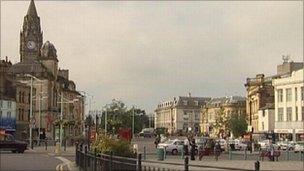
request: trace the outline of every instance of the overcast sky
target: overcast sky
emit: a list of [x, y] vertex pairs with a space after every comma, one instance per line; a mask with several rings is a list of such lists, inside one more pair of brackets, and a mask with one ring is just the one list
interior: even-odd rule
[[[183, 96], [191, 92], [192, 96], [210, 96], [214, 97], [247, 94], [244, 85], [247, 77], [253, 77], [260, 72], [269, 75], [276, 74], [276, 65], [282, 63], [282, 55], [289, 54], [294, 61], [303, 61], [303, 2], [227, 2], [182, 2], [178, 1], [154, 2], [110, 2], [95, 2], [80, 1], [74, 2], [46, 1], [36, 1], [36, 8], [41, 20], [44, 42], [48, 40], [56, 46], [60, 68], [70, 69], [70, 77], [77, 85], [77, 89], [86, 91], [94, 95], [94, 101], [93, 108], [98, 109], [115, 98], [123, 101], [129, 106], [134, 104], [152, 113], [157, 103], [175, 96]], [[30, 1], [1, 1], [1, 58], [8, 56], [14, 63], [19, 61], [19, 36], [25, 14]]]

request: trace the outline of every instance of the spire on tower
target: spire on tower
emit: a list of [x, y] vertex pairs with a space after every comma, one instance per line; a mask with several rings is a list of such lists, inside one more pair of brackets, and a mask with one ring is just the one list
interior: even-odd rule
[[27, 13], [27, 15], [34, 16], [38, 16], [35, 5], [34, 0], [31, 0]]

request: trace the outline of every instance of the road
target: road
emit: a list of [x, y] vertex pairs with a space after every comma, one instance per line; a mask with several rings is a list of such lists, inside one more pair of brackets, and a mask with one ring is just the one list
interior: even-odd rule
[[75, 161], [75, 155], [73, 154], [67, 154], [63, 153], [61, 156], [57, 156], [53, 153], [49, 151], [44, 151], [40, 149], [37, 148], [36, 150], [26, 150], [23, 154], [7, 152], [3, 151], [0, 152], [0, 170], [3, 171], [53, 171], [68, 170], [68, 166], [71, 162]]
[[47, 154], [38, 154], [30, 151], [26, 151], [22, 154], [7, 152], [1, 152], [0, 155], [1, 155], [0, 168], [1, 171], [5, 171], [14, 170], [14, 171], [21, 170], [27, 170], [31, 171], [38, 170], [36, 171], [52, 170], [52, 171], [56, 170], [57, 165], [58, 165], [63, 162], [61, 160]]

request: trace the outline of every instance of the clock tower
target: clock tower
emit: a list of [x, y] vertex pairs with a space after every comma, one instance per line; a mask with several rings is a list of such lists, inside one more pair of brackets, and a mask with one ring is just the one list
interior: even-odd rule
[[43, 39], [43, 34], [41, 30], [40, 23], [40, 18], [38, 17], [34, 1], [32, 0], [31, 1], [26, 15], [24, 18], [22, 30], [20, 33], [20, 61], [34, 60], [38, 60], [38, 59], [40, 55], [40, 49], [42, 45]]

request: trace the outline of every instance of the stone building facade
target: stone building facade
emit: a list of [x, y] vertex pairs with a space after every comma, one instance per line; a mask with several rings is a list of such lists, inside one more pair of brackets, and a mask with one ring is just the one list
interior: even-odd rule
[[287, 139], [295, 141], [304, 141], [304, 131], [303, 127], [304, 123], [304, 92], [303, 69], [299, 70], [295, 71], [290, 74], [286, 75], [283, 77], [273, 80], [273, 84], [275, 92], [275, 127], [274, 132], [278, 134], [281, 139]]
[[[68, 98], [73, 95], [73, 98], [77, 98], [78, 103], [73, 104], [78, 110], [73, 110], [73, 115], [78, 115], [73, 122], [82, 124], [84, 109], [83, 107], [84, 103], [84, 99], [82, 95], [76, 91], [76, 86], [74, 82], [63, 76], [58, 66], [59, 59], [58, 61], [57, 51], [54, 45], [49, 41], [43, 42], [43, 36], [40, 24], [40, 17], [39, 17], [33, 0], [31, 0], [27, 13], [24, 18], [22, 29], [20, 33], [20, 62], [13, 65], [7, 70], [7, 77], [14, 82], [20, 83], [29, 87], [32, 85], [33, 89], [33, 118], [29, 119], [34, 120], [33, 131], [34, 138], [38, 136], [38, 130], [45, 132], [49, 139], [55, 139], [55, 130], [59, 128], [56, 124], [56, 120], [60, 119], [60, 113], [61, 109], [60, 100], [60, 95], [64, 93], [64, 98]], [[77, 131], [74, 131], [80, 134], [82, 132], [82, 128], [80, 125]], [[16, 98], [19, 98], [17, 90]], [[71, 104], [64, 103], [64, 106]], [[28, 96], [28, 92], [25, 92], [26, 96]], [[27, 111], [26, 106], [23, 110]], [[31, 83], [31, 79], [33, 80], [33, 84]], [[24, 116], [22, 113], [20, 116]]]
[[200, 125], [202, 133], [203, 133], [212, 137], [218, 137], [225, 138], [229, 136], [230, 132], [228, 128], [222, 127], [217, 127], [216, 124], [217, 120], [222, 119], [222, 120], [226, 120], [234, 114], [239, 116], [244, 115], [245, 115], [246, 111], [246, 103], [245, 97], [236, 96], [233, 96], [229, 97], [213, 98], [209, 101], [208, 101], [201, 111], [201, 120]]
[[211, 98], [205, 97], [192, 97], [189, 93], [188, 97], [183, 96], [175, 97], [169, 101], [159, 103], [155, 111], [155, 128], [166, 128], [168, 131], [168, 133], [188, 133], [186, 132], [200, 133], [200, 129], [199, 125], [201, 117], [200, 113], [202, 106]]
[[258, 132], [259, 126], [259, 112], [258, 112], [260, 109], [270, 105], [274, 105], [274, 88], [272, 84], [272, 80], [275, 79], [279, 78], [287, 74], [289, 74], [293, 71], [295, 71], [301, 68], [303, 68], [303, 63], [299, 62], [287, 61], [290, 59], [284, 58], [283, 57], [284, 63], [277, 66], [277, 74], [273, 76], [265, 77], [265, 75], [263, 74], [259, 74], [254, 78], [247, 78], [246, 81], [245, 85], [247, 93], [246, 102], [246, 111], [247, 115], [248, 123], [253, 128], [253, 132]]

